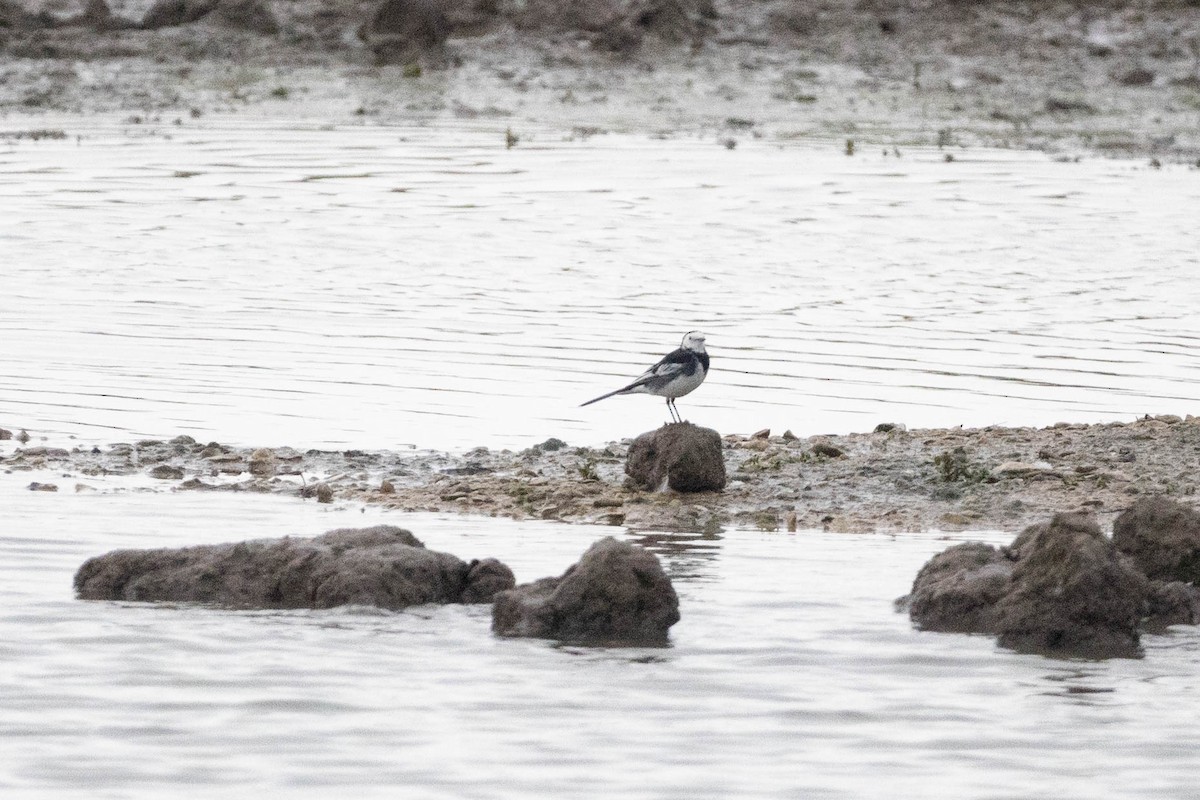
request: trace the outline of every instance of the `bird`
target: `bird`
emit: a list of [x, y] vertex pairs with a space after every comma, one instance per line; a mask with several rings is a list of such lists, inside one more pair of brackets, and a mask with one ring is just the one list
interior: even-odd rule
[[698, 331], [691, 331], [684, 335], [681, 346], [664, 357], [634, 381], [623, 388], [607, 393], [581, 404], [582, 407], [616, 395], [644, 393], [666, 398], [668, 410], [674, 422], [682, 422], [675, 404], [676, 399], [688, 394], [700, 386], [707, 376], [710, 360], [705, 348], [705, 335]]

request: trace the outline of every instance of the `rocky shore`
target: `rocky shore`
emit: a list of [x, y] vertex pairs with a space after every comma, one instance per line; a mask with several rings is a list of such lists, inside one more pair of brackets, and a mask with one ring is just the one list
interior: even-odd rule
[[728, 482], [721, 492], [648, 491], [627, 485], [625, 466], [632, 439], [597, 447], [578, 447], [553, 439], [524, 451], [476, 449], [464, 453], [300, 450], [290, 447], [242, 447], [194, 441], [191, 437], [69, 448], [35, 438], [8, 443], [0, 458], [0, 471], [19, 477], [32, 491], [133, 491], [106, 476], [142, 476], [138, 491], [148, 483], [167, 491], [249, 491], [293, 496], [312, 502], [379, 505], [401, 511], [432, 511], [565, 521], [648, 529], [702, 530], [729, 526], [769, 530], [902, 531], [982, 529], [1016, 531], [1061, 512], [1088, 511], [1106, 528], [1141, 496], [1162, 494], [1187, 502], [1196, 493], [1200, 462], [1200, 417], [1162, 416], [1102, 424], [1060, 424], [1045, 428], [1004, 428], [907, 430], [899, 424], [881, 424], [874, 432], [797, 438], [786, 432], [725, 435], [721, 441]]
[[7, 117], [0, 138], [29, 134], [47, 114], [122, 113], [133, 122], [184, 126], [209, 115], [264, 115], [331, 122], [409, 124], [438, 120], [491, 120], [516, 143], [533, 127], [586, 136], [612, 131], [704, 135], [730, 147], [746, 136], [771, 140], [826, 139], [850, 156], [868, 146], [892, 149], [918, 145], [942, 148], [950, 159], [977, 145], [1044, 149], [1068, 158], [1090, 153], [1196, 164], [1200, 154], [1200, 6], [1186, 2], [917, 2], [913, 0], [762, 0], [744, 3], [703, 0], [508, 0], [453, 3], [430, 0], [288, 0], [0, 0], [0, 115]]

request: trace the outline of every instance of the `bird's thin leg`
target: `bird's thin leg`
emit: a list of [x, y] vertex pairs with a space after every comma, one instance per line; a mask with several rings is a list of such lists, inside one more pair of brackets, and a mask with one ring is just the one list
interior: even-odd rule
[[666, 404], [672, 422], [676, 421], [675, 420], [675, 416], [673, 411], [671, 398], [666, 398]]

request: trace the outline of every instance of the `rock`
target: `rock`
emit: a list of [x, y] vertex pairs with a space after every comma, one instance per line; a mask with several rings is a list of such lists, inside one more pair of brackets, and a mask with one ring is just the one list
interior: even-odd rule
[[1139, 651], [1138, 625], [1144, 613], [1149, 589], [1147, 578], [1137, 571], [1101, 533], [1093, 517], [1082, 514], [1058, 514], [1047, 524], [1034, 526], [1020, 545], [1009, 591], [995, 604], [1000, 645], [1020, 651], [1095, 658], [1137, 656]]
[[785, 441], [794, 441], [798, 438], [790, 429], [786, 429], [782, 435], [782, 439]]
[[449, 20], [442, 2], [435, 0], [384, 0], [364, 25], [359, 28], [358, 36], [374, 54], [377, 64], [408, 64], [420, 62], [424, 56], [440, 60], [444, 55], [444, 47], [451, 30]]
[[1122, 72], [1113, 75], [1113, 80], [1122, 85], [1132, 87], [1141, 87], [1153, 85], [1156, 76], [1153, 71], [1144, 67], [1134, 67]]
[[933, 557], [919, 572], [914, 581], [911, 593], [898, 601], [898, 606], [908, 611], [915, 625], [922, 630], [974, 633], [995, 633], [997, 628], [995, 606], [1007, 591], [1014, 563], [995, 547], [983, 543], [969, 542], [954, 546]]
[[52, 492], [57, 492], [59, 487], [55, 484], [33, 482], [27, 487], [29, 491]]
[[42, 446], [36, 446], [17, 450], [16, 453], [28, 457], [36, 457], [60, 459], [65, 459], [70, 457], [70, 452], [63, 448], [57, 448]]
[[829, 458], [838, 458], [844, 455], [843, 450], [827, 442], [821, 441], [817, 441], [812, 444], [812, 453]]
[[770, 435], [770, 428], [766, 428], [755, 432], [749, 437], [752, 439], [769, 439]]
[[165, 464], [159, 464], [150, 469], [148, 473], [152, 478], [163, 480], [182, 480], [184, 472], [181, 468]]
[[275, 474], [277, 460], [274, 453], [270, 448], [261, 448], [256, 450], [252, 453], [248, 462], [248, 467], [251, 474], [260, 477], [269, 477]]
[[156, 29], [181, 25], [191, 23], [203, 18], [215, 10], [218, 4], [218, 0], [156, 0], [152, 6], [146, 12], [141, 22], [141, 27], [145, 29]]
[[12, 30], [31, 30], [39, 28], [51, 27], [55, 24], [53, 17], [46, 13], [35, 14], [27, 12], [21, 3], [14, 0], [0, 0], [0, 33]]
[[896, 431], [900, 431], [902, 432], [907, 430], [905, 425], [901, 423], [896, 423], [884, 422], [875, 426], [874, 431], [876, 433], [890, 433]]
[[712, 0], [526, 0], [517, 21], [520, 27], [591, 34], [592, 47], [615, 52], [629, 52], [640, 46], [646, 34], [653, 34], [663, 41], [696, 45], [712, 32], [717, 14]]
[[17, 441], [23, 445], [28, 442], [32, 438], [26, 430], [22, 429], [15, 437]]
[[1115, 520], [1113, 530], [1113, 542], [1117, 549], [1129, 556], [1151, 580], [1191, 583], [1200, 582], [1200, 514], [1190, 506], [1177, 503], [1162, 496], [1141, 498]]
[[219, 0], [211, 18], [230, 29], [247, 31], [268, 36], [276, 35], [280, 30], [278, 21], [270, 7], [264, 0]]
[[133, 601], [200, 602], [235, 608], [328, 608], [347, 605], [365, 605], [394, 610], [425, 603], [487, 603], [497, 591], [513, 587], [515, 582], [508, 568], [494, 559], [467, 563], [452, 555], [429, 550], [408, 531], [387, 524], [368, 528], [334, 530], [314, 538], [284, 538], [173, 549], [121, 550], [87, 560], [75, 574], [74, 585], [80, 599]]
[[0, 441], [7, 440], [12, 440], [13, 436], [12, 432], [6, 429], [0, 428]]
[[[916, 576], [911, 594], [899, 600], [897, 606], [908, 611], [916, 627], [928, 630], [997, 634], [1001, 646], [1020, 651], [1085, 658], [1132, 657], [1139, 655], [1139, 625], [1148, 608], [1162, 620], [1182, 620], [1192, 615], [1191, 596], [1174, 586], [1152, 594], [1149, 581], [1100, 531], [1093, 517], [1085, 514], [1058, 514], [1050, 522], [1029, 526], [1006, 548], [997, 549], [982, 543], [968, 543], [949, 548], [931, 559]], [[1200, 591], [1195, 606], [1200, 617]]]
[[665, 646], [669, 628], [680, 619], [677, 596], [657, 557], [643, 548], [607, 537], [593, 544], [561, 577], [546, 578], [497, 594], [493, 610], [493, 630], [501, 636], [547, 638], [582, 644]]
[[666, 424], [657, 430], [640, 435], [631, 443], [625, 467], [629, 482], [635, 487], [650, 491], [659, 491], [665, 485], [678, 492], [719, 491], [727, 484], [721, 437], [715, 430], [700, 427], [688, 422]]
[[1029, 477], [1052, 470], [1051, 465], [1045, 462], [1028, 463], [1013, 461], [1008, 461], [997, 466], [991, 470], [992, 475], [999, 478]]
[[1172, 625], [1200, 623], [1200, 589], [1193, 585], [1177, 581], [1166, 582], [1160, 581], [1152, 581], [1149, 588], [1147, 617], [1144, 624], [1147, 631], [1159, 632]]

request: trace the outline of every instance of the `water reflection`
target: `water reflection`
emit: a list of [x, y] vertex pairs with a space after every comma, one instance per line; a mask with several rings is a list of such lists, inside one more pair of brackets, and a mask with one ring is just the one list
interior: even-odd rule
[[650, 550], [661, 558], [670, 579], [702, 582], [716, 580], [718, 571], [716, 562], [721, 552], [720, 542], [724, 539], [721, 534], [710, 532], [659, 532], [629, 531], [626, 537], [629, 541]]

